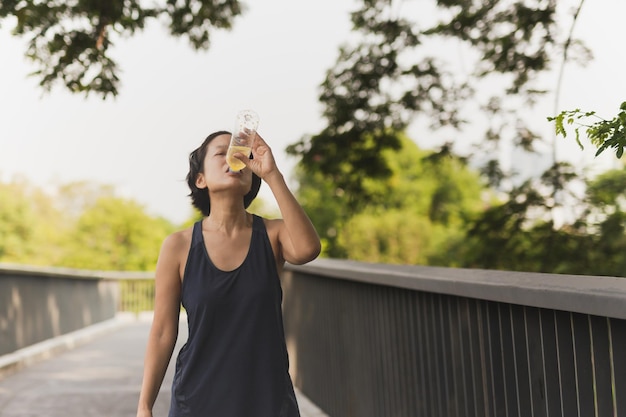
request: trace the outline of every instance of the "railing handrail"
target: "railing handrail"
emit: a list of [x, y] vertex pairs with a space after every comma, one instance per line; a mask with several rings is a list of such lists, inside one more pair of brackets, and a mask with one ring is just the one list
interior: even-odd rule
[[[622, 319], [626, 319], [626, 279], [618, 277], [556, 274], [440, 267], [413, 265], [400, 265], [380, 264], [346, 260], [328, 259], [319, 259], [302, 266], [287, 265], [287, 269], [324, 276], [329, 278], [350, 280], [435, 293], [462, 296], [478, 299], [588, 314]], [[28, 275], [34, 273], [45, 276], [79, 279], [122, 280], [154, 280], [154, 271], [106, 271], [0, 263], [0, 274]]]
[[435, 293], [468, 297], [477, 299], [581, 313], [622, 319], [626, 319], [626, 279], [617, 277], [556, 274], [474, 269], [438, 267], [413, 265], [398, 265], [367, 263], [358, 261], [327, 259], [318, 259], [306, 265], [298, 266], [290, 265], [286, 267], [295, 271], [328, 277]]
[[118, 271], [92, 270], [60, 267], [38, 266], [8, 263], [0, 263], [0, 274], [29, 275], [36, 274], [42, 276], [46, 276], [63, 278], [84, 279], [117, 280], [147, 280], [154, 279], [154, 271]]

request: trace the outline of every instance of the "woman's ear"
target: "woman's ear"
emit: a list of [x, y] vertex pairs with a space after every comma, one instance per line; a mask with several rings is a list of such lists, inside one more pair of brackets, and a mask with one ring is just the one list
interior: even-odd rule
[[198, 189], [202, 189], [207, 188], [207, 185], [203, 174], [201, 173], [199, 173], [196, 178], [195, 184]]

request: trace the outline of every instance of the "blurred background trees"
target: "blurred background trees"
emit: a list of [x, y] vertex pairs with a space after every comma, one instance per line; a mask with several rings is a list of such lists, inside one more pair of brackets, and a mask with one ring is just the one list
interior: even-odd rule
[[[99, 270], [138, 271], [150, 271], [154, 270], [162, 241], [167, 235], [183, 227], [188, 227], [203, 216], [198, 211], [190, 209], [189, 219], [183, 224], [175, 224], [161, 217], [151, 215], [147, 209], [130, 198], [120, 197], [112, 186], [86, 182], [79, 182], [62, 184], [52, 190], [42, 190], [19, 177], [11, 181], [0, 182], [0, 262]], [[252, 212], [270, 217], [277, 216], [258, 198], [249, 208]]]
[[[554, 91], [554, 82], [543, 75], [566, 62], [586, 62], [592, 54], [567, 31], [580, 11], [584, 0], [566, 4], [552, 0], [439, 0], [428, 2], [362, 0], [352, 14], [353, 36], [341, 46], [335, 66], [329, 69], [319, 91], [326, 126], [316, 133], [306, 135], [287, 148], [297, 159], [298, 197], [313, 220], [323, 240], [324, 256], [378, 262], [624, 276], [626, 173], [622, 167], [590, 180], [580, 168], [558, 160], [551, 138], [543, 137], [538, 128], [547, 115], [538, 117], [531, 110]], [[12, 182], [0, 185], [0, 260], [107, 269], [151, 269], [162, 237], [178, 226], [151, 216], [131, 200], [122, 199], [103, 188], [93, 194], [70, 186], [53, 199], [41, 191]], [[143, 8], [136, 2], [90, 2], [33, 4], [29, 2], [2, 2], [0, 18], [14, 13], [18, 18], [17, 34], [31, 37], [29, 54], [41, 63], [42, 87], [61, 81], [74, 92], [117, 93], [117, 74], [106, 53], [110, 44], [107, 30], [129, 35], [143, 27], [145, 20], [162, 16], [175, 36], [188, 36], [194, 48], [208, 47], [211, 28], [227, 28], [242, 11], [240, 2], [167, 1], [161, 7]], [[621, 114], [603, 124], [589, 125], [600, 149], [614, 148], [621, 157], [625, 120]], [[564, 136], [566, 126], [594, 115], [576, 111], [562, 113], [553, 120]], [[77, 17], [85, 23], [79, 30], [70, 24]], [[429, 149], [416, 145], [429, 142]]]
[[[624, 237], [620, 208], [603, 208], [595, 193], [606, 186], [600, 179], [590, 182], [582, 171], [557, 158], [551, 138], [542, 137], [538, 130], [540, 121], [530, 110], [555, 89], [540, 76], [557, 66], [590, 59], [591, 54], [580, 41], [573, 39], [561, 22], [573, 25], [584, 1], [566, 7], [553, 0], [497, 1], [438, 1], [430, 7], [398, 1], [364, 0], [351, 17], [357, 36], [342, 46], [336, 65], [328, 71], [319, 96], [328, 125], [318, 133], [304, 137], [287, 150], [300, 158], [300, 178], [309, 177], [301, 182], [300, 195], [312, 206], [329, 255], [374, 261], [550, 272], [625, 275], [626, 271], [614, 258]], [[420, 134], [440, 147], [428, 156], [414, 154], [403, 169], [394, 169], [395, 158], [408, 157], [400, 139], [418, 125]], [[464, 61], [460, 67], [444, 51], [461, 50]], [[518, 164], [502, 164], [505, 151]], [[396, 187], [399, 176], [414, 188]], [[311, 193], [322, 193], [326, 194], [316, 202], [308, 199]], [[401, 208], [385, 202], [401, 199], [406, 203]], [[451, 161], [465, 169], [450, 170]], [[611, 138], [611, 132], [600, 131], [603, 139]], [[618, 199], [618, 186], [608, 193]], [[428, 159], [428, 170], [420, 169]], [[420, 204], [419, 195], [429, 204]]]
[[40, 67], [32, 74], [39, 78], [41, 87], [48, 90], [56, 83], [61, 83], [73, 93], [93, 93], [104, 97], [117, 95], [120, 82], [118, 64], [111, 56], [114, 38], [128, 37], [143, 29], [150, 20], [158, 20], [166, 26], [172, 36], [187, 38], [194, 49], [206, 49], [210, 45], [212, 29], [230, 29], [235, 18], [242, 13], [242, 4], [236, 0], [198, 0], [154, 2], [150, 4], [137, 0], [79, 0], [75, 1], [51, 0], [40, 2], [12, 0], [3, 0], [0, 4], [0, 19], [12, 16], [17, 17], [17, 24], [13, 31], [14, 35], [27, 37], [28, 41], [26, 55]]
[[175, 227], [164, 219], [152, 217], [140, 206], [131, 200], [115, 196], [111, 187], [85, 183], [65, 184], [51, 195], [21, 180], [0, 183], [0, 262], [20, 263], [102, 270], [153, 270], [162, 240]]

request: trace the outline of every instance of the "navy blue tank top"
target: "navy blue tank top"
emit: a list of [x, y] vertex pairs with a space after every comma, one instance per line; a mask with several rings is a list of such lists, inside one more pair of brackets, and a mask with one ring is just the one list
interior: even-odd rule
[[187, 312], [189, 335], [176, 360], [169, 417], [300, 417], [299, 411], [288, 369], [289, 365], [282, 319], [282, 291], [273, 253], [263, 219], [253, 215], [253, 229], [248, 253], [242, 264], [233, 271], [222, 271], [212, 263], [204, 243], [201, 222], [194, 223], [191, 246], [182, 282], [182, 303]]

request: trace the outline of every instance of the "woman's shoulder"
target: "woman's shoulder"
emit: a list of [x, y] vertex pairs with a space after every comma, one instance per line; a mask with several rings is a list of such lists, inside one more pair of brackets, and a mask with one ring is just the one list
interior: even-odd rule
[[262, 220], [265, 226], [268, 231], [276, 230], [281, 227], [283, 223], [284, 223], [282, 218], [270, 218], [259, 216]]
[[189, 247], [191, 243], [192, 238], [193, 226], [186, 228], [172, 233], [165, 238], [163, 242], [163, 247], [172, 250], [182, 250]]

